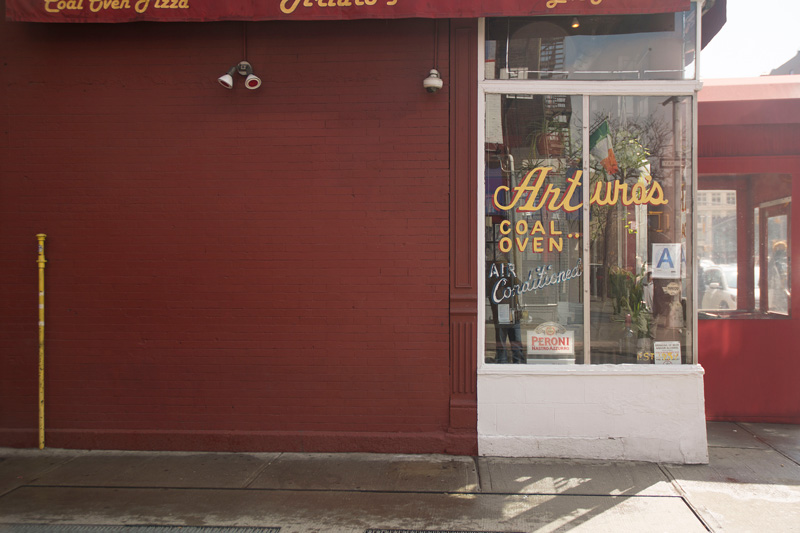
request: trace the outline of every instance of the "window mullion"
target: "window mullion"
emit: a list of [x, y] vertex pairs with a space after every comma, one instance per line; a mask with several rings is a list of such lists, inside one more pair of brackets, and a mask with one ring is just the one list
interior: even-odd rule
[[590, 326], [591, 280], [590, 249], [591, 244], [590, 233], [590, 189], [589, 185], [590, 131], [590, 122], [589, 95], [583, 95], [582, 114], [582, 169], [583, 173], [582, 180], [582, 218], [583, 248], [582, 252], [583, 272], [583, 335], [584, 365], [591, 365], [591, 330]]

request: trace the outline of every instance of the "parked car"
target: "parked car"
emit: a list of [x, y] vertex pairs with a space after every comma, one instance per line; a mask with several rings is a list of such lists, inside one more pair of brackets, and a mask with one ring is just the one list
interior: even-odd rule
[[704, 290], [701, 303], [701, 309], [708, 310], [737, 309], [737, 280], [738, 276], [737, 265], [722, 265], [706, 266], [703, 270], [703, 280]]

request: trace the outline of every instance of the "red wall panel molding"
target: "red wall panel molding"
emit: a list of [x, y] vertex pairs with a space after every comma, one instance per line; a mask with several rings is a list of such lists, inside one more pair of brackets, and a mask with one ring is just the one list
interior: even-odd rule
[[450, 90], [451, 94], [450, 115], [451, 154], [450, 187], [450, 344], [451, 376], [450, 425], [452, 434], [461, 434], [464, 442], [471, 445], [466, 453], [477, 453], [477, 396], [476, 392], [477, 366], [477, 204], [477, 29], [475, 21], [451, 21], [451, 73]]

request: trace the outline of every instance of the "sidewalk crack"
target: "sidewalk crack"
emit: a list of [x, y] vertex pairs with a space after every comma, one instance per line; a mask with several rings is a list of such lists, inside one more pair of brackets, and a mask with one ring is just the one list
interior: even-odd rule
[[478, 456], [472, 456], [472, 458], [475, 469], [477, 480], [477, 492], [483, 493], [483, 484], [480, 464]]
[[[63, 462], [59, 462], [39, 472], [33, 477], [7, 489], [4, 491], [0, 491], [0, 498], [4, 497], [21, 488], [31, 486], [44, 476], [74, 461], [86, 453], [79, 451]], [[33, 458], [33, 455], [29, 456]], [[52, 454], [51, 457], [55, 457]]]
[[244, 483], [242, 487], [244, 489], [249, 489], [252, 484], [266, 469], [283, 455], [283, 452], [280, 452], [273, 458], [254, 471], [248, 478]]
[[700, 522], [705, 529], [710, 532], [721, 531], [723, 530], [719, 524], [715, 524], [716, 528], [711, 526], [708, 520], [705, 519], [700, 510], [691, 502], [688, 495], [678, 481], [666, 467], [660, 463], [657, 463], [658, 467], [670, 482], [671, 484], [678, 494], [680, 498]]
[[800, 466], [800, 462], [796, 461], [795, 459], [788, 455], [778, 448], [774, 446], [769, 442], [761, 437], [738, 422], [734, 422], [735, 425], [753, 436], [755, 439], [764, 444], [774, 451], [794, 464]]

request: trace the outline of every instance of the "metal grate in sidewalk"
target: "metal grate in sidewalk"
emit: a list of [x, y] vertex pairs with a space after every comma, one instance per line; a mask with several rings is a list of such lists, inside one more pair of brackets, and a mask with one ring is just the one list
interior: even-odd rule
[[515, 532], [479, 531], [450, 530], [409, 529], [367, 529], [364, 533], [515, 533]]

